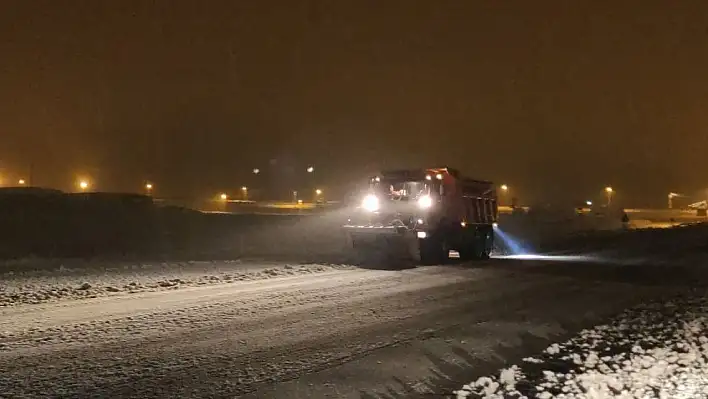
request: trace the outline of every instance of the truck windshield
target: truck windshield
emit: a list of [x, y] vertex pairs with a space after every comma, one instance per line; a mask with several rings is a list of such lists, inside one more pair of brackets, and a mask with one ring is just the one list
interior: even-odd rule
[[381, 180], [383, 181], [373, 183], [373, 190], [393, 200], [408, 201], [416, 200], [422, 196], [430, 193], [430, 184], [425, 181], [403, 181]]

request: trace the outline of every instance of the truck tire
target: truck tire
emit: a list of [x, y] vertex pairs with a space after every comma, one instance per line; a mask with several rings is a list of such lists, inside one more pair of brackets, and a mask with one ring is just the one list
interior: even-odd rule
[[448, 259], [449, 249], [448, 251], [443, 237], [437, 236], [431, 236], [430, 238], [422, 239], [418, 239], [419, 244], [420, 258], [421, 264], [426, 265], [435, 265], [443, 263]]
[[489, 259], [493, 246], [493, 233], [490, 228], [482, 227], [466, 235], [463, 245], [459, 250], [460, 258], [464, 261]]
[[479, 238], [479, 245], [478, 243], [480, 249], [478, 253], [478, 259], [489, 259], [492, 251], [493, 245], [493, 230], [490, 228], [484, 228], [480, 233]]
[[461, 260], [466, 261], [474, 260], [476, 258], [477, 240], [476, 234], [472, 232], [468, 231], [464, 231], [461, 242], [458, 252]]
[[462, 261], [469, 261], [473, 260], [478, 259], [478, 254], [476, 253], [477, 247], [477, 246], [474, 242], [472, 243], [466, 243], [465, 247], [460, 249], [458, 252], [459, 252], [460, 258]]

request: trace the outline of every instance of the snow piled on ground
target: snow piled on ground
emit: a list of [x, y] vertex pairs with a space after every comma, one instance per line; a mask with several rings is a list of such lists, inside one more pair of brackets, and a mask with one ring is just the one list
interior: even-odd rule
[[238, 261], [229, 262], [196, 262], [141, 264], [99, 265], [75, 267], [60, 265], [52, 270], [17, 272], [13, 271], [0, 274], [0, 308], [23, 304], [34, 304], [64, 300], [88, 298], [111, 295], [121, 295], [141, 292], [176, 289], [184, 287], [231, 283], [322, 272], [350, 267], [344, 265], [300, 264], [244, 264]]
[[568, 398], [660, 398], [683, 399], [708, 397], [708, 293], [703, 292], [700, 296], [675, 298], [669, 301], [649, 303], [628, 310], [607, 324], [583, 331], [565, 343], [554, 343], [538, 356], [524, 358], [522, 363], [500, 371], [498, 375], [482, 377], [456, 392], [457, 398]]

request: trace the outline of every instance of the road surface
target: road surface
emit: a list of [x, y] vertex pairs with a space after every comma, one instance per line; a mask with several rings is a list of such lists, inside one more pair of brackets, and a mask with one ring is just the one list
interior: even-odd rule
[[498, 259], [470, 264], [424, 267], [401, 271], [341, 267], [271, 278], [174, 287], [150, 291], [118, 292], [108, 295], [0, 307], [0, 397], [193, 397], [304, 398], [445, 397], [464, 383], [545, 348], [549, 343], [597, 323], [636, 303], [686, 289], [701, 282], [690, 276], [668, 272], [664, 268], [646, 268], [579, 263], [568, 260], [523, 261]]

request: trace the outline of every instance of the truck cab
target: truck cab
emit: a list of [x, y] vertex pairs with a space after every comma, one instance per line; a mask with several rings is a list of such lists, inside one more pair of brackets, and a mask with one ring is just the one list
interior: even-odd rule
[[448, 168], [427, 168], [410, 170], [385, 171], [370, 178], [368, 190], [361, 195], [359, 206], [354, 209], [344, 228], [354, 249], [361, 252], [380, 251], [394, 251], [401, 248], [408, 249], [410, 254], [425, 264], [443, 263], [447, 260], [450, 250], [456, 250], [464, 260], [489, 258], [493, 243], [493, 226], [497, 219], [497, 201], [496, 192], [492, 182], [462, 178], [457, 170]]

